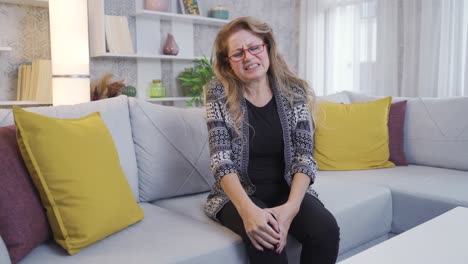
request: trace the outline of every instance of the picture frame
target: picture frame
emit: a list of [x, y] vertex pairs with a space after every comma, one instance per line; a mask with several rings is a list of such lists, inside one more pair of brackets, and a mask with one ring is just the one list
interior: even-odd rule
[[200, 9], [199, 1], [197, 0], [179, 0], [179, 1], [181, 8], [182, 14], [189, 15], [196, 15], [200, 16], [202, 15]]

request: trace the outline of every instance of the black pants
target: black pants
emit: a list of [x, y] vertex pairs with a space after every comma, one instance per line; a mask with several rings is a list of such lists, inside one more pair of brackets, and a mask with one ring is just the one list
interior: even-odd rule
[[[322, 264], [335, 263], [337, 258], [339, 246], [339, 228], [334, 217], [323, 205], [319, 200], [306, 193], [298, 213], [292, 222], [289, 230], [289, 234], [296, 238], [302, 245], [302, 250], [300, 259], [302, 264]], [[288, 263], [286, 250], [283, 250], [281, 254], [277, 254], [274, 250], [264, 249], [264, 251], [257, 250], [252, 244], [244, 229], [243, 221], [232, 202], [228, 202], [217, 215], [218, 218], [222, 224], [241, 236], [244, 242], [248, 256], [249, 256], [250, 264], [265, 263], [271, 264], [276, 263]], [[261, 208], [271, 208], [282, 204], [287, 201], [289, 193], [289, 187], [275, 185], [257, 186], [257, 191], [250, 197], [255, 204]]]

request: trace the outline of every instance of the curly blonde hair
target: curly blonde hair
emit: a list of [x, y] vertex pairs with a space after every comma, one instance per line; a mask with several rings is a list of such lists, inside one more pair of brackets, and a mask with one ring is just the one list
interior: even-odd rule
[[[217, 78], [223, 85], [225, 89], [226, 101], [228, 111], [233, 119], [236, 132], [239, 132], [243, 117], [240, 104], [245, 87], [242, 81], [235, 74], [230, 66], [228, 56], [228, 41], [231, 35], [241, 30], [247, 30], [262, 39], [266, 45], [270, 62], [270, 66], [267, 73], [270, 78], [276, 85], [279, 92], [289, 100], [292, 105], [295, 98], [299, 98], [304, 99], [304, 94], [309, 103], [311, 114], [314, 106], [315, 96], [313, 91], [305, 80], [301, 79], [292, 71], [282, 55], [278, 51], [275, 39], [271, 27], [266, 23], [251, 17], [240, 17], [225, 25], [219, 32], [215, 40], [213, 51], [213, 70]], [[295, 93], [291, 88], [294, 86], [302, 88], [304, 93], [302, 94]]]

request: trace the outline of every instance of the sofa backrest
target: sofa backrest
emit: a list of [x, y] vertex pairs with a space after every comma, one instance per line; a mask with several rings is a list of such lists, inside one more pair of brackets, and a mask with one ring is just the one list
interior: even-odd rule
[[185, 109], [153, 104], [140, 100], [129, 98], [131, 123], [138, 167], [140, 200], [144, 202], [149, 202], [164, 198], [202, 192], [210, 190], [214, 180], [209, 169], [209, 149], [207, 129], [204, 108], [189, 108]]
[[322, 101], [329, 102], [345, 104], [349, 104], [351, 101], [349, 93], [347, 91], [343, 91], [323, 96], [317, 96], [316, 99], [318, 102]]
[[[112, 136], [118, 152], [121, 166], [126, 176], [135, 198], [139, 201], [138, 178], [137, 167], [134, 147], [133, 142], [129, 115], [128, 100], [127, 96], [120, 96], [118, 97], [74, 105], [25, 108], [26, 110], [51, 117], [67, 119], [70, 118], [77, 118], [99, 111]], [[14, 118], [10, 109], [0, 109], [0, 126], [5, 126], [14, 124]]]
[[[404, 140], [405, 154], [409, 163], [413, 164], [447, 168], [461, 170], [468, 170], [468, 97], [426, 98], [414, 98], [394, 97], [393, 102], [407, 100], [404, 129]], [[382, 97], [371, 96], [350, 92], [348, 92], [351, 102], [363, 102], [377, 99]]]
[[10, 257], [5, 244], [0, 235], [0, 263], [6, 264], [10, 264], [11, 262]]

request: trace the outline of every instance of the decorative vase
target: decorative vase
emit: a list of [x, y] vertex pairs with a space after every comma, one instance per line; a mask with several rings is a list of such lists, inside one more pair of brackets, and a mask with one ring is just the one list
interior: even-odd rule
[[163, 12], [167, 12], [168, 10], [169, 5], [168, 0], [145, 0], [144, 5], [145, 3], [144, 7], [146, 10], [159, 11]]
[[165, 43], [163, 47], [163, 54], [166, 55], [177, 55], [179, 51], [179, 48], [172, 34], [170, 33], [169, 32]]
[[161, 82], [161, 80], [153, 80], [152, 86], [150, 88], [149, 93], [149, 97], [152, 98], [160, 98], [165, 97], [165, 88]]

